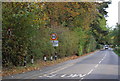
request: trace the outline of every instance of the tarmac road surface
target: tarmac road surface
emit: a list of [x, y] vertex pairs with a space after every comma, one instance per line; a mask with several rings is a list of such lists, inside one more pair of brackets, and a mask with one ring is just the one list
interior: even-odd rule
[[[24, 73], [14, 75], [3, 77], [3, 79], [43, 79], [47, 80], [54, 79], [66, 79], [66, 80], [67, 81], [67, 79], [70, 79], [73, 81], [72, 79], [82, 81], [82, 80], [84, 81], [86, 79], [90, 79], [88, 80], [93, 81], [93, 79], [110, 79], [112, 81], [119, 81], [118, 78], [119, 80], [119, 75], [118, 71], [119, 72], [118, 68], [119, 64], [119, 57], [111, 50], [100, 50], [102, 51], [97, 51], [89, 55], [81, 57], [77, 59], [67, 61], [63, 63], [58, 64], [53, 66], [47, 67], [40, 70], [32, 71]], [[107, 81], [109, 80], [104, 80]]]

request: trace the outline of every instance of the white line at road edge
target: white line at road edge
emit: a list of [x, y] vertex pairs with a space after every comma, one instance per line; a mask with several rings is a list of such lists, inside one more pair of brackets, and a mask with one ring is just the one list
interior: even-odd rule
[[51, 78], [57, 75], [56, 74], [52, 75], [51, 76], [49, 75], [45, 77]]
[[60, 77], [65, 77], [67, 75], [65, 74]]
[[83, 75], [81, 76], [83, 77], [87, 75], [85, 74]]

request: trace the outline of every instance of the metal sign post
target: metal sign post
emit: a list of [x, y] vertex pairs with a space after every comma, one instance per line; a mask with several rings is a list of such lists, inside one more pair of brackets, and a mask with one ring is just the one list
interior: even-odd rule
[[52, 33], [50, 36], [50, 41], [51, 39], [52, 44], [54, 47], [58, 47], [58, 43], [59, 43], [57, 34], [56, 33]]
[[[55, 50], [56, 48], [56, 46], [57, 48], [59, 44], [57, 43], [59, 43], [57, 34], [56, 33], [52, 33], [50, 36], [50, 38], [52, 45], [54, 48]], [[54, 57], [56, 61], [57, 59], [57, 52], [55, 52], [55, 56]], [[52, 58], [51, 56], [51, 60], [52, 62]]]

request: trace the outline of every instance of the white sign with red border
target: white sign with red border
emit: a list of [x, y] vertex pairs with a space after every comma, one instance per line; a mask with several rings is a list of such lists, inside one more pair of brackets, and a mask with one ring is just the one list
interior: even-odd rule
[[52, 33], [50, 36], [50, 40], [57, 40], [58, 38], [57, 34], [56, 33]]

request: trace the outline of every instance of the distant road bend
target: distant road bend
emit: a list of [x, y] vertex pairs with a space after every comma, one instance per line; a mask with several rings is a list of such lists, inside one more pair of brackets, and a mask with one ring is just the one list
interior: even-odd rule
[[3, 77], [3, 79], [79, 79], [79, 81], [81, 81], [85, 79], [118, 79], [119, 75], [118, 77], [118, 64], [119, 66], [118, 62], [119, 58], [112, 50], [104, 50], [100, 51], [97, 51], [89, 55], [81, 57], [77, 59], [67, 61], [63, 63], [58, 64], [53, 66], [47, 67], [40, 70], [27, 72], [25, 73], [19, 74]]

